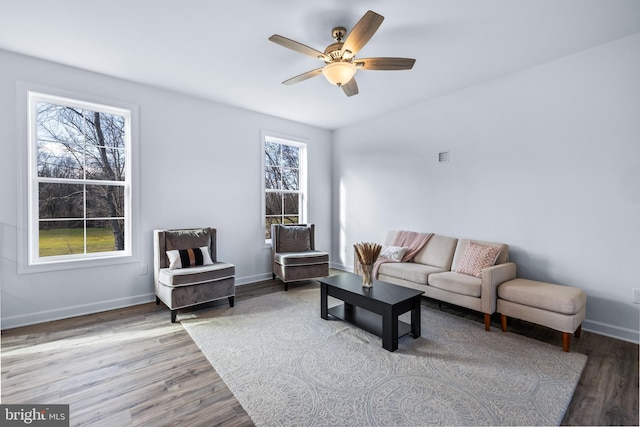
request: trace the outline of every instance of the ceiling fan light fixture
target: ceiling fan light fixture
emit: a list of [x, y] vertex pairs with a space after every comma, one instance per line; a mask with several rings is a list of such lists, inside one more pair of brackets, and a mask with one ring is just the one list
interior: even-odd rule
[[322, 69], [322, 73], [329, 82], [337, 86], [341, 86], [349, 82], [354, 76], [357, 70], [356, 66], [349, 62], [333, 62], [328, 64]]

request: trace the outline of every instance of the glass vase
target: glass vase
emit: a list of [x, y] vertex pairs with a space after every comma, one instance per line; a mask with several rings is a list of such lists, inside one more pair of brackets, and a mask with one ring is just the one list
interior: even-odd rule
[[368, 288], [372, 286], [372, 269], [373, 265], [371, 264], [363, 264], [361, 265], [362, 275], [362, 286]]

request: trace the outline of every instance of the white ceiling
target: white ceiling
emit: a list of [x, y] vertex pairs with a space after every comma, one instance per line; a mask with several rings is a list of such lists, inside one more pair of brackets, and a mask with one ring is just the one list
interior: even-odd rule
[[[107, 2], [80, 0], [0, 0], [0, 48], [134, 81], [161, 87], [244, 108], [330, 129], [334, 129], [492, 79], [635, 33], [640, 32], [640, 0], [630, 0], [341, 0], [308, 1], [298, 0], [111, 0]], [[359, 71], [356, 76], [360, 93], [349, 98], [321, 76], [290, 86], [281, 85], [281, 81], [323, 65], [320, 61], [284, 48], [267, 40], [274, 32], [322, 51], [333, 41], [330, 32], [333, 27], [344, 26], [349, 30], [368, 9], [386, 17], [380, 28], [357, 57], [394, 56], [417, 58], [416, 64], [411, 71]]]

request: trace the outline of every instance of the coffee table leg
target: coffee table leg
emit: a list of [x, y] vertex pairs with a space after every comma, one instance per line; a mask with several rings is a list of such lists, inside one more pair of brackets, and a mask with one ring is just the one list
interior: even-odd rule
[[327, 289], [327, 284], [325, 283], [321, 283], [321, 318], [325, 320], [328, 320], [328, 314]]
[[398, 315], [394, 313], [391, 307], [384, 310], [384, 313], [382, 317], [383, 325], [382, 335], [383, 347], [385, 349], [392, 352], [398, 349]]
[[420, 296], [413, 299], [413, 307], [411, 311], [411, 324], [412, 334], [413, 338], [417, 338], [421, 336], [421, 303]]

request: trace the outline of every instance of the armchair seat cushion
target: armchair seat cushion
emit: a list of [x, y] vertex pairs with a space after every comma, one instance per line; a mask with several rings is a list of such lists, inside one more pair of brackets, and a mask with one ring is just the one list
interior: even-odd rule
[[277, 252], [273, 254], [274, 262], [284, 266], [307, 265], [314, 264], [329, 263], [329, 255], [327, 252], [314, 250], [307, 250], [309, 251], [295, 252]]
[[165, 286], [174, 287], [186, 286], [215, 281], [235, 276], [235, 266], [231, 264], [222, 262], [216, 262], [211, 265], [193, 267], [181, 269], [176, 269], [172, 270], [168, 268], [163, 268], [159, 270], [158, 281]]
[[470, 296], [478, 298], [481, 296], [481, 278], [451, 271], [433, 274], [429, 277], [429, 284], [430, 286], [458, 294]]

